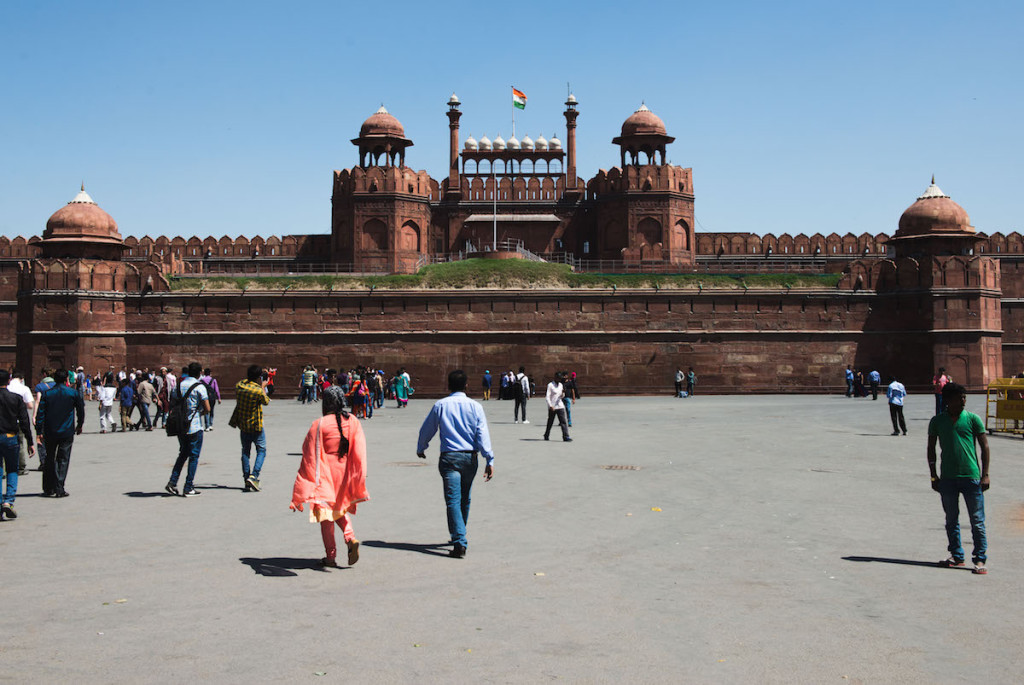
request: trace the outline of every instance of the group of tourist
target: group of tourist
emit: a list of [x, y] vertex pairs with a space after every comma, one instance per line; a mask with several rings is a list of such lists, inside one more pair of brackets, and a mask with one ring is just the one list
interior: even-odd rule
[[[376, 401], [382, 373], [361, 367], [345, 373], [327, 373], [333, 382], [318, 387], [323, 415], [312, 423], [303, 444], [303, 456], [293, 490], [291, 508], [301, 510], [308, 504], [312, 521], [320, 524], [325, 566], [337, 566], [334, 525], [343, 530], [349, 566], [359, 559], [359, 544], [348, 518], [366, 498], [366, 444], [359, 418], [347, 411], [354, 393], [365, 396], [364, 410]], [[85, 420], [85, 376], [81, 369], [44, 371], [34, 393], [26, 386], [23, 373], [0, 370], [0, 469], [3, 492], [0, 501], [0, 518], [17, 519], [15, 504], [19, 476], [25, 473], [26, 461], [38, 452], [43, 476], [43, 496], [68, 497], [65, 485], [74, 437], [82, 433]], [[949, 557], [939, 565], [958, 569], [966, 566], [959, 525], [959, 499], [965, 499], [972, 532], [974, 573], [987, 574], [987, 546], [983, 494], [990, 487], [990, 456], [984, 424], [979, 416], [966, 410], [966, 388], [956, 383], [940, 368], [934, 379], [938, 410], [929, 423], [926, 453], [932, 489], [940, 494], [945, 516]], [[110, 422], [110, 406], [116, 397], [122, 408], [122, 429], [152, 429], [159, 420], [177, 432], [178, 454], [165, 489], [170, 495], [196, 496], [195, 480], [205, 431], [212, 430], [214, 407], [220, 399], [219, 387], [209, 368], [194, 362], [182, 369], [180, 380], [169, 369], [107, 372], [97, 393], [101, 412], [101, 434]], [[492, 478], [494, 457], [482, 404], [466, 397], [467, 375], [459, 369], [448, 374], [449, 395], [435, 403], [421, 426], [416, 450], [421, 459], [434, 435], [440, 432], [439, 470], [443, 480], [452, 557], [465, 557], [468, 547], [466, 531], [472, 485], [481, 455], [486, 459], [485, 480]], [[260, 474], [267, 451], [262, 409], [270, 402], [271, 373], [253, 364], [235, 387], [236, 405], [228, 424], [240, 432], [243, 491], [261, 491]], [[573, 374], [555, 371], [545, 393], [548, 415], [544, 437], [546, 441], [557, 418], [564, 442], [569, 442], [570, 407], [578, 395]], [[887, 389], [894, 435], [907, 434], [903, 410], [906, 388], [894, 377]], [[534, 388], [523, 366], [513, 377], [516, 399], [514, 421], [526, 423], [526, 404]], [[388, 385], [412, 389], [402, 369]], [[140, 409], [139, 422], [132, 424], [129, 407]], [[155, 404], [156, 416], [151, 418], [147, 409]], [[184, 490], [177, 490], [184, 469]], [[256, 449], [256, 462], [250, 462], [253, 445]], [[941, 467], [935, 446], [941, 447]]]
[[853, 369], [852, 365], [848, 365], [845, 371], [846, 393], [846, 397], [866, 397], [871, 394], [873, 400], [877, 400], [881, 381], [881, 375], [877, 370], [873, 369], [867, 371]]
[[302, 404], [320, 402], [323, 390], [336, 385], [341, 387], [348, 405], [358, 418], [372, 418], [374, 408], [382, 408], [385, 400], [395, 399], [397, 408], [407, 408], [409, 398], [414, 392], [410, 376], [404, 367], [400, 367], [394, 375], [388, 376], [383, 369], [361, 366], [339, 371], [329, 368], [320, 373], [314, 364], [308, 364], [303, 370], [300, 381], [300, 391], [298, 399]]
[[674, 396], [678, 398], [684, 398], [693, 396], [695, 392], [695, 386], [697, 381], [697, 377], [692, 365], [685, 374], [681, 367], [677, 367], [675, 374], [674, 385]]

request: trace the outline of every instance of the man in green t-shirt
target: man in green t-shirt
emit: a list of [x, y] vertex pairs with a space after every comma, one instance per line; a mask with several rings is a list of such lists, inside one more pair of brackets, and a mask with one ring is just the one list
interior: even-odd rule
[[[983, 492], [990, 488], [989, 466], [990, 456], [984, 424], [979, 416], [966, 410], [966, 389], [957, 383], [946, 383], [942, 389], [943, 411], [930, 420], [928, 431], [927, 457], [932, 489], [940, 493], [946, 520], [949, 558], [939, 564], [943, 567], [965, 568], [959, 523], [959, 498], [962, 493], [969, 515], [974, 547], [973, 555], [974, 573], [986, 574], [987, 548]], [[936, 441], [941, 445], [941, 470], [936, 472]], [[981, 447], [980, 465], [975, 448], [975, 440]]]

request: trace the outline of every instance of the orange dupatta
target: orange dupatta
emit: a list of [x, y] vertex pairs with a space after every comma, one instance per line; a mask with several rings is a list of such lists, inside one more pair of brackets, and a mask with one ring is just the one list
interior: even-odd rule
[[[303, 455], [295, 481], [290, 509], [303, 511], [303, 504], [311, 504], [310, 517], [311, 522], [335, 520], [349, 513], [356, 513], [357, 504], [370, 498], [365, 485], [366, 475], [366, 448], [365, 437], [360, 422], [353, 416], [341, 418], [341, 434], [334, 414], [314, 420], [303, 443]], [[343, 459], [338, 456], [342, 435], [348, 440], [349, 448]]]

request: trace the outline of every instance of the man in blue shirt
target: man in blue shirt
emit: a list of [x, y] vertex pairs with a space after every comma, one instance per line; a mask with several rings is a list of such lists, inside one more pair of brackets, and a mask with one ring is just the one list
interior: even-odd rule
[[887, 397], [889, 402], [890, 416], [893, 428], [892, 436], [899, 436], [901, 428], [903, 436], [907, 436], [907, 430], [906, 423], [903, 412], [904, 402], [907, 392], [904, 385], [898, 381], [895, 377], [891, 377], [891, 381], [887, 389]]
[[440, 446], [439, 471], [443, 479], [449, 531], [453, 548], [449, 555], [454, 558], [464, 558], [467, 549], [466, 526], [469, 514], [471, 489], [478, 467], [478, 452], [486, 459], [485, 482], [493, 478], [493, 454], [485, 415], [481, 404], [468, 398], [465, 393], [468, 380], [464, 370], [455, 370], [448, 374], [448, 387], [451, 394], [435, 403], [420, 428], [416, 454], [425, 460], [425, 452], [433, 436], [440, 430]]
[[84, 399], [74, 388], [68, 386], [68, 372], [62, 368], [53, 373], [54, 386], [42, 394], [36, 415], [36, 426], [37, 440], [45, 444], [47, 457], [43, 474], [43, 496], [65, 497], [69, 494], [64, 487], [67, 474], [74, 437], [82, 433], [84, 421]]
[[201, 493], [194, 488], [194, 481], [202, 447], [204, 431], [200, 412], [209, 414], [210, 408], [209, 394], [205, 385], [198, 380], [204, 368], [197, 362], [193, 362], [187, 368], [182, 370], [182, 375], [176, 390], [172, 391], [172, 403], [179, 397], [185, 399], [184, 410], [189, 420], [189, 427], [186, 434], [177, 436], [179, 444], [179, 454], [165, 489], [170, 495], [179, 495], [177, 484], [186, 460], [188, 461], [188, 468], [182, 496], [188, 497], [197, 496]]
[[881, 378], [880, 373], [876, 370], [872, 370], [869, 375], [870, 386], [873, 400], [877, 400], [879, 387]]

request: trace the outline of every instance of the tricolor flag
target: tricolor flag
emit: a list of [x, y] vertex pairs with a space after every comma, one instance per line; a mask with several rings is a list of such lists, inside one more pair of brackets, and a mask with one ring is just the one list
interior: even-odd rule
[[512, 98], [514, 107], [521, 109], [525, 109], [526, 104], [527, 100], [527, 96], [522, 92], [513, 87], [512, 90]]

